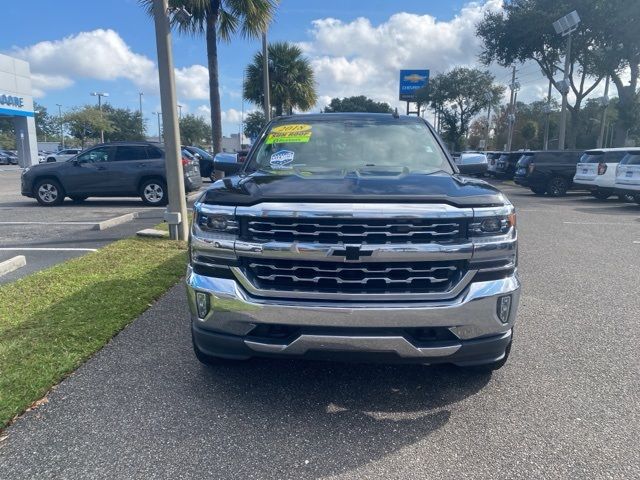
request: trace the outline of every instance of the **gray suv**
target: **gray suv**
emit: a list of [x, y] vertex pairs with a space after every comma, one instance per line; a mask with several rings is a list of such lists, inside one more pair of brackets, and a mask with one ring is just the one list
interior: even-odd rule
[[[140, 196], [144, 203], [151, 206], [164, 205], [168, 202], [167, 194], [164, 150], [161, 145], [145, 142], [115, 142], [95, 146], [64, 162], [40, 164], [23, 170], [21, 185], [22, 195], [36, 199], [41, 206], [61, 205], [65, 197], [69, 197], [75, 202], [80, 202], [91, 196], [106, 197], [121, 197]], [[199, 189], [203, 185], [197, 160], [187, 152], [183, 152], [184, 184], [187, 192]]]

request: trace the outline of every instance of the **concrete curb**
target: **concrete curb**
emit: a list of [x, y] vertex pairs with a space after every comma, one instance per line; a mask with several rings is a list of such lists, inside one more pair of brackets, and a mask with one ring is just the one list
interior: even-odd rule
[[114, 227], [132, 221], [138, 217], [136, 212], [126, 214], [99, 222], [95, 224], [92, 228], [92, 230], [97, 230], [99, 231]]
[[151, 238], [169, 238], [169, 232], [150, 228], [151, 229], [144, 229], [137, 232], [136, 235], [140, 237]]
[[0, 276], [4, 275], [20, 268], [26, 266], [26, 260], [25, 256], [19, 255], [2, 262], [0, 262]]

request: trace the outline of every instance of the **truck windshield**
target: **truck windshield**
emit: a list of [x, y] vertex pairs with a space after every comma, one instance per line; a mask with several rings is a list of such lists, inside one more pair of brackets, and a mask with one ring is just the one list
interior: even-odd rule
[[393, 171], [404, 170], [429, 173], [442, 170], [449, 173], [453, 171], [445, 155], [433, 135], [425, 124], [420, 122], [406, 122], [394, 119], [390, 121], [355, 120], [349, 119], [332, 121], [310, 121], [304, 120], [274, 123], [267, 133], [257, 151], [252, 158], [247, 170], [260, 170], [283, 174], [298, 174], [306, 172], [331, 171], [360, 171], [369, 169], [382, 170], [388, 169]]

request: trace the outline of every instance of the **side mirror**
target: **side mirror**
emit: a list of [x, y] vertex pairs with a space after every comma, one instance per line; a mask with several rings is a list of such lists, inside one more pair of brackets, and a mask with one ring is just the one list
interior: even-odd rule
[[475, 173], [477, 173], [477, 165], [471, 164], [457, 164], [458, 169], [460, 174], [463, 175], [469, 175]]
[[222, 171], [226, 174], [234, 175], [238, 173], [242, 168], [244, 164], [238, 163], [234, 163], [220, 162], [214, 161], [214, 170]]
[[73, 159], [71, 159], [70, 162], [75, 166], [79, 166], [80, 164], [79, 160], [75, 158]]

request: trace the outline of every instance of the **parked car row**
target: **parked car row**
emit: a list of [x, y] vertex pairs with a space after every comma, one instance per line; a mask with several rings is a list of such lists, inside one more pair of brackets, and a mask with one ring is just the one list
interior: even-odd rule
[[4, 150], [0, 149], [0, 164], [7, 165], [12, 165], [10, 164], [17, 165], [18, 163], [18, 157], [16, 153], [8, 150]]
[[512, 164], [514, 171], [513, 179], [516, 184], [528, 188], [537, 195], [562, 196], [570, 190], [587, 190], [595, 197], [604, 200], [616, 194], [624, 202], [636, 201], [640, 204], [640, 148], [628, 147], [626, 148], [608, 148], [588, 150], [527, 151], [504, 153], [497, 162], [496, 177], [509, 178]]

